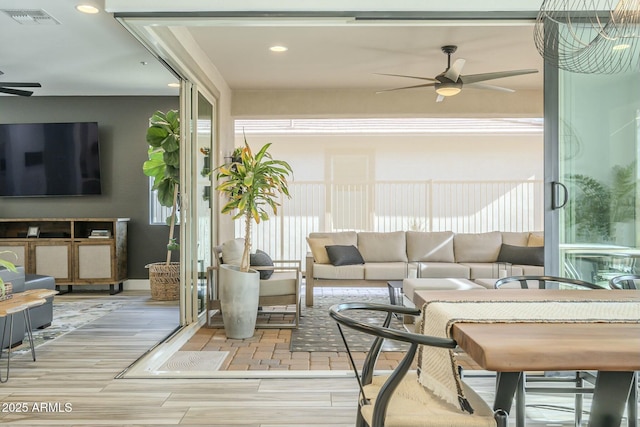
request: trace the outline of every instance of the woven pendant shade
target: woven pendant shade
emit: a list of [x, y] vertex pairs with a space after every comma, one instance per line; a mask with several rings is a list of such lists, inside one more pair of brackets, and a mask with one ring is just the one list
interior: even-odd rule
[[640, 70], [640, 0], [544, 0], [538, 15], [534, 31], [534, 39], [537, 49], [546, 61], [563, 70], [579, 73], [608, 74]]

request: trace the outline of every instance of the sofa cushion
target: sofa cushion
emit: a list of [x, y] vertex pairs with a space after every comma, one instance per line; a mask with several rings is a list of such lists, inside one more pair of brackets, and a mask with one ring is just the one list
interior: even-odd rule
[[364, 264], [341, 266], [336, 267], [330, 264], [318, 264], [314, 266], [313, 271], [314, 278], [319, 279], [355, 280], [364, 280]]
[[519, 246], [526, 246], [529, 238], [530, 232], [502, 232], [502, 243], [510, 245]]
[[[544, 246], [544, 236], [543, 232], [530, 232], [528, 238], [527, 245], [525, 246], [535, 247], [540, 246]], [[502, 242], [505, 243], [507, 242]]]
[[231, 240], [225, 241], [222, 245], [222, 263], [233, 265], [240, 266], [244, 249], [244, 238], [238, 238]]
[[543, 266], [521, 265], [514, 265], [513, 267], [517, 267], [521, 268], [523, 272], [522, 274], [524, 275], [537, 276], [541, 276], [545, 274], [544, 268]]
[[270, 296], [295, 295], [297, 286], [297, 279], [296, 272], [292, 271], [280, 271], [273, 273], [269, 280], [261, 280], [260, 285], [259, 296], [263, 297], [266, 296]]
[[422, 262], [418, 264], [418, 277], [425, 278], [461, 278], [468, 279], [470, 276], [470, 271], [468, 267], [457, 263], [441, 262]]
[[396, 232], [359, 232], [357, 238], [357, 246], [365, 262], [407, 262], [406, 243], [406, 236], [404, 231]]
[[502, 234], [499, 232], [489, 232], [487, 233], [465, 233], [455, 234], [454, 239], [454, 246], [455, 262], [461, 263], [494, 262], [497, 260], [500, 250], [502, 242]]
[[[470, 272], [470, 279], [489, 278], [495, 278], [499, 277], [500, 273], [498, 270], [498, 265], [494, 263], [461, 263], [468, 267]], [[518, 276], [523, 274], [522, 268], [512, 265], [510, 269], [507, 270], [507, 276]]]
[[[250, 254], [250, 265], [257, 267], [273, 267], [274, 265], [273, 261], [269, 255], [265, 252], [258, 249], [255, 254]], [[262, 270], [258, 270], [260, 275], [260, 280], [268, 280], [272, 275], [274, 271], [273, 269], [266, 269]]]
[[442, 262], [454, 262], [453, 238], [454, 233], [450, 231], [438, 232], [424, 232], [408, 231], [406, 234], [406, 240], [408, 260], [412, 262], [419, 261]]
[[352, 245], [357, 246], [357, 233], [354, 231], [346, 231], [342, 232], [317, 232], [309, 233], [309, 238], [327, 238], [332, 240], [332, 244], [337, 245]]
[[365, 280], [401, 280], [407, 277], [407, 264], [403, 262], [377, 262], [375, 263], [365, 263]]
[[507, 262], [513, 264], [519, 264], [539, 266], [544, 266], [544, 246], [538, 246], [529, 247], [523, 246], [515, 246], [504, 244], [501, 247], [498, 257], [498, 262]]
[[364, 264], [364, 260], [358, 249], [352, 245], [329, 245], [331, 246], [326, 246], [326, 250], [331, 263], [334, 266], [340, 266], [360, 264]]
[[326, 249], [326, 247], [335, 244], [331, 238], [325, 238], [319, 237], [315, 238], [307, 237], [307, 242], [309, 246], [315, 262], [322, 264], [329, 264], [330, 262]]

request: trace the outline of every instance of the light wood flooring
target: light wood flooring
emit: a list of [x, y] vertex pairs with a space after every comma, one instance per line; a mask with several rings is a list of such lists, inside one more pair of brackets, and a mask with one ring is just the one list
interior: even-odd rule
[[[0, 385], [0, 424], [22, 426], [159, 426], [163, 425], [206, 426], [281, 427], [290, 426], [345, 427], [354, 425], [357, 391], [355, 378], [233, 379], [168, 379], [164, 378], [116, 379], [118, 375], [149, 349], [173, 331], [177, 325], [177, 307], [175, 303], [157, 303], [138, 293], [126, 292], [118, 295], [99, 297], [120, 299], [128, 303], [120, 308], [89, 324], [38, 348], [36, 363], [26, 354], [13, 359], [9, 382]], [[529, 427], [554, 426], [570, 426], [572, 415], [555, 412], [551, 417], [527, 423]], [[492, 399], [493, 378], [466, 378], [488, 400]], [[79, 294], [56, 297], [66, 299], [85, 298]], [[545, 397], [544, 402], [558, 404], [556, 399]]]

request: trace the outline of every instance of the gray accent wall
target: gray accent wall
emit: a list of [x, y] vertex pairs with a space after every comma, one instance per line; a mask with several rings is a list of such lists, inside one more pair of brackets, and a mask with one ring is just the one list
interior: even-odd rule
[[[147, 263], [166, 260], [166, 244], [168, 237], [168, 226], [149, 225], [149, 180], [142, 172], [142, 163], [147, 159], [147, 147], [145, 136], [149, 117], [157, 110], [179, 109], [179, 97], [20, 97], [0, 96], [0, 123], [78, 122], [87, 121], [98, 121], [101, 160], [102, 196], [17, 198], [0, 198], [0, 218], [121, 217], [130, 218], [128, 229], [128, 270], [130, 279], [148, 279]], [[174, 260], [178, 261], [178, 253], [174, 253]]]

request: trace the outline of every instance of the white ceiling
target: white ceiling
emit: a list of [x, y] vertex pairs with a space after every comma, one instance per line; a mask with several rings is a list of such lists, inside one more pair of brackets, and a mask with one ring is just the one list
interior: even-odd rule
[[[190, 26], [190, 32], [221, 73], [232, 89], [369, 88], [375, 90], [419, 84], [418, 80], [381, 76], [374, 73], [389, 73], [433, 77], [446, 68], [446, 57], [439, 48], [446, 44], [457, 44], [459, 48], [453, 59], [464, 58], [466, 62], [463, 74], [534, 68], [542, 71], [542, 60], [535, 50], [531, 25], [441, 25], [437, 26], [372, 24], [364, 25], [281, 26], [221, 25]], [[0, 69], [6, 74], [0, 77], [0, 81], [39, 81], [43, 87], [34, 90], [34, 96], [107, 95], [177, 95], [179, 90], [166, 87], [176, 79], [109, 14], [103, 11], [96, 15], [84, 15], [75, 10], [76, 0], [1, 0], [0, 9], [43, 9], [61, 25], [19, 24], [0, 11], [0, 38], [3, 42]], [[486, 83], [517, 89], [542, 89], [542, 72], [538, 74], [495, 80]], [[272, 44], [284, 44], [290, 49], [278, 55], [267, 50]]]

